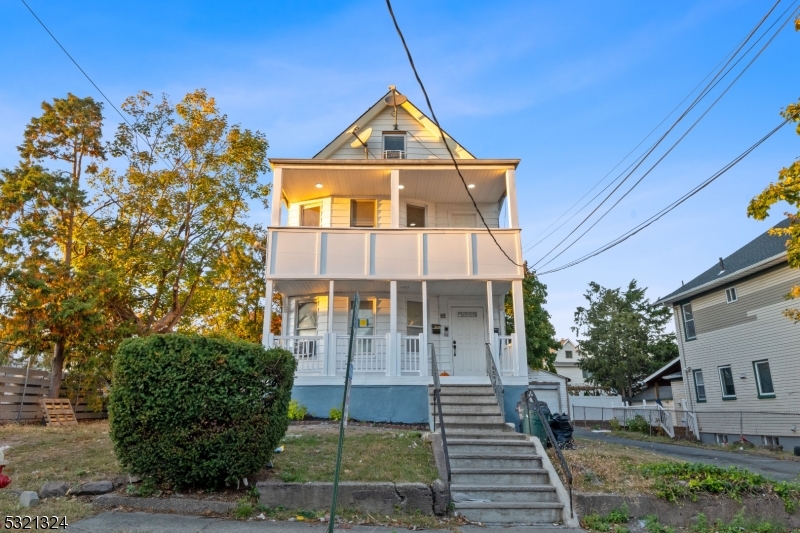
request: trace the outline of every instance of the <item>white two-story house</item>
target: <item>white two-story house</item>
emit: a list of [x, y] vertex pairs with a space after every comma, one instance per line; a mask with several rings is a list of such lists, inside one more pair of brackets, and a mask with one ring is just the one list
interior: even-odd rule
[[[311, 159], [270, 159], [274, 173], [271, 220], [268, 231], [267, 294], [277, 291], [284, 301], [280, 335], [270, 334], [266, 318], [264, 344], [284, 346], [294, 353], [299, 363], [292, 395], [315, 416], [327, 417], [330, 409], [341, 405], [349, 329], [354, 312], [357, 316], [353, 387], [350, 403], [350, 416], [359, 420], [423, 423], [429, 421], [428, 386], [432, 381], [430, 357], [436, 356], [443, 383], [487, 383], [487, 349], [502, 374], [507, 416], [516, 416], [513, 408], [527, 385], [524, 321], [515, 321], [515, 333], [505, 337], [504, 296], [513, 291], [515, 316], [522, 316], [522, 256], [515, 183], [516, 159], [478, 159], [446, 134], [444, 139], [429, 118], [393, 88]], [[448, 154], [448, 145], [457, 158], [461, 172], [492, 234], [483, 225]], [[354, 309], [355, 294], [360, 294], [360, 304]]]

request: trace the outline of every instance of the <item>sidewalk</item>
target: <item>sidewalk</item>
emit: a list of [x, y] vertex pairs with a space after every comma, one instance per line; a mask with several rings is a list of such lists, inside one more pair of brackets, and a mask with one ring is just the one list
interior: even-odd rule
[[717, 449], [642, 441], [612, 436], [606, 433], [597, 433], [581, 428], [575, 428], [574, 433], [575, 438], [606, 442], [614, 444], [636, 447], [687, 461], [716, 465], [722, 467], [737, 466], [779, 481], [796, 481], [800, 473], [800, 462], [751, 454], [726, 451]]
[[[162, 514], [106, 512], [69, 525], [69, 530], [84, 533], [239, 533], [324, 533], [327, 529], [327, 524], [318, 522], [274, 522], [261, 520], [247, 521], [238, 521], [215, 518]], [[583, 530], [550, 525], [536, 526], [509, 527], [473, 526], [459, 526], [462, 533], [484, 533], [504, 531], [508, 533], [583, 533]], [[338, 533], [368, 533], [376, 531], [396, 531], [402, 528], [378, 526], [353, 526], [349, 529], [335, 528]]]

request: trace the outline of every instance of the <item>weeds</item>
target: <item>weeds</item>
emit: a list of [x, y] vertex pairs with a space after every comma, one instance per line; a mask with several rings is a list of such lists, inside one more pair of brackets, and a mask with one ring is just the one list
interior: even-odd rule
[[744, 518], [744, 509], [735, 515], [731, 522], [727, 524], [719, 520], [713, 524], [709, 524], [706, 516], [702, 514], [698, 515], [694, 524], [690, 528], [693, 533], [783, 533], [787, 531], [786, 527], [780, 524], [767, 521], [760, 521], [748, 520]]
[[303, 420], [306, 416], [308, 411], [307, 407], [301, 404], [296, 400], [291, 400], [289, 404], [288, 412], [288, 416], [289, 420]]
[[582, 524], [587, 529], [600, 532], [623, 533], [629, 533], [629, 529], [622, 524], [627, 524], [630, 519], [628, 507], [624, 505], [618, 509], [614, 509], [605, 516], [602, 516], [595, 513], [590, 514], [583, 517]]
[[657, 515], [647, 515], [644, 520], [644, 524], [645, 530], [649, 533], [675, 533], [674, 529], [668, 526], [662, 525]]
[[330, 409], [329, 414], [329, 418], [334, 421], [340, 421], [342, 418], [342, 411], [339, 409], [334, 407]]

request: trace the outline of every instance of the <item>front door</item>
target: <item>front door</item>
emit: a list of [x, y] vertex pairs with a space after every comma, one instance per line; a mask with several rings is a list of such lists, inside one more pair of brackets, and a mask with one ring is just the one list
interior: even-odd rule
[[484, 310], [479, 307], [456, 307], [451, 309], [452, 319], [451, 324], [451, 340], [453, 347], [453, 370], [455, 376], [486, 376], [485, 353], [485, 333]]

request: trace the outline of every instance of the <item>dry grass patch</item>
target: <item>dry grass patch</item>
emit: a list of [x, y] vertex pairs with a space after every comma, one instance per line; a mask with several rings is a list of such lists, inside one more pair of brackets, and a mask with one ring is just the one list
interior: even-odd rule
[[[587, 492], [611, 492], [623, 494], [654, 494], [654, 480], [645, 478], [641, 472], [641, 467], [645, 465], [669, 462], [683, 462], [676, 459], [637, 448], [576, 438], [577, 449], [562, 451], [573, 475], [573, 485], [576, 490]], [[555, 467], [559, 463], [551, 457], [551, 459]]]

